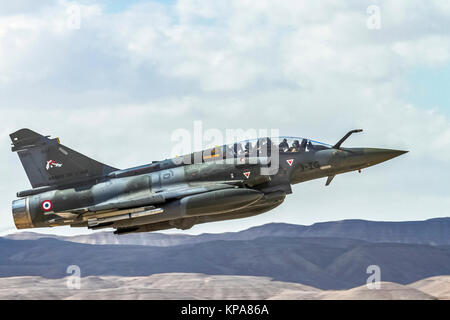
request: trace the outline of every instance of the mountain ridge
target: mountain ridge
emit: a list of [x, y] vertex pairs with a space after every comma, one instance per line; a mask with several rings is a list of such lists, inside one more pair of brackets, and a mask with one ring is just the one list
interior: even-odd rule
[[295, 282], [323, 289], [348, 289], [365, 283], [368, 276], [366, 270], [369, 265], [379, 265], [382, 275], [382, 280], [404, 284], [420, 280], [429, 277], [450, 274], [450, 249], [436, 246], [418, 244], [372, 243], [360, 240], [337, 238], [300, 238], [273, 236], [246, 240], [216, 240], [165, 247], [132, 245], [106, 245], [84, 244], [47, 238], [35, 240], [22, 240], [0, 239], [0, 277], [23, 276], [42, 276], [48, 278], [61, 278], [66, 276], [67, 267], [71, 265], [79, 266], [83, 276], [146, 276], [158, 273], [201, 273], [213, 275], [267, 276], [279, 281]]
[[178, 245], [188, 243], [197, 243], [215, 240], [246, 240], [255, 239], [262, 236], [320, 237], [329, 237], [346, 238], [376, 242], [412, 243], [417, 244], [444, 245], [450, 245], [450, 216], [419, 221], [390, 222], [386, 221], [374, 221], [354, 219], [326, 222], [319, 222], [308, 226], [283, 223], [270, 223], [235, 232], [213, 233], [203, 233], [198, 235], [154, 233], [130, 234], [118, 236], [108, 232], [98, 232], [87, 235], [65, 236], [48, 235], [31, 232], [14, 233], [3, 237], [9, 239], [21, 239], [56, 238], [61, 240], [81, 243], [102, 244], [135, 245], [166, 246]]

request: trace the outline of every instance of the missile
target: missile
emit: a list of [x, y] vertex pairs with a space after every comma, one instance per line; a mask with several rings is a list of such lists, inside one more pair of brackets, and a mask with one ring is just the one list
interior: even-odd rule
[[140, 212], [135, 212], [103, 218], [96, 218], [88, 219], [88, 228], [92, 229], [104, 227], [112, 225], [114, 222], [124, 220], [137, 218], [157, 214], [164, 212], [164, 210], [160, 208], [156, 208], [158, 209], [154, 209]]
[[161, 206], [165, 213], [158, 215], [153, 215], [142, 217], [138, 219], [127, 219], [114, 222], [114, 228], [127, 228], [176, 219], [185, 218], [208, 215], [214, 215], [233, 211], [247, 207], [261, 199], [265, 194], [255, 189], [231, 188], [226, 189], [211, 191], [199, 194], [190, 195], [163, 205]]

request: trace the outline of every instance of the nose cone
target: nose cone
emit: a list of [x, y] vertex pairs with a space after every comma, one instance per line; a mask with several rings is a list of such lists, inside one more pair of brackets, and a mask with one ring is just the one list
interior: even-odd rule
[[387, 149], [365, 148], [367, 149], [364, 149], [362, 157], [368, 165], [374, 165], [392, 159], [401, 155], [408, 152], [408, 151], [399, 150]]
[[335, 166], [338, 170], [343, 172], [347, 172], [359, 169], [365, 168], [376, 165], [399, 156], [409, 151], [388, 149], [368, 148], [342, 148], [342, 152], [337, 152], [333, 160]]

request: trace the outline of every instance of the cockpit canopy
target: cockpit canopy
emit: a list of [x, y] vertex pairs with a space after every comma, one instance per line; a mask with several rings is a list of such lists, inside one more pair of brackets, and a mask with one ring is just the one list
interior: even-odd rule
[[238, 142], [210, 148], [200, 151], [187, 154], [183, 156], [177, 156], [174, 158], [161, 161], [155, 161], [150, 164], [138, 167], [115, 171], [109, 174], [108, 177], [119, 178], [156, 171], [189, 164], [197, 164], [211, 161], [232, 159], [240, 163], [246, 163], [246, 157], [249, 163], [253, 160], [257, 160], [260, 163], [270, 163], [269, 158], [277, 152], [280, 154], [307, 153], [330, 149], [334, 148], [330, 145], [308, 139], [296, 137], [281, 136], [281, 137], [269, 137], [246, 140]]
[[246, 140], [221, 146], [206, 149], [202, 151], [203, 155], [203, 160], [205, 162], [214, 160], [247, 157], [270, 157], [275, 152], [281, 153], [279, 154], [309, 152], [315, 152], [321, 150], [331, 149], [333, 147], [327, 144], [308, 139], [297, 137], [281, 136], [279, 137], [268, 137]]

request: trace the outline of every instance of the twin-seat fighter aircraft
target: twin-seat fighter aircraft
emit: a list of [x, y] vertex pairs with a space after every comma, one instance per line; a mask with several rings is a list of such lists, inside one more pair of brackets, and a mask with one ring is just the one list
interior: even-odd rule
[[341, 145], [351, 134], [363, 130], [352, 130], [333, 146], [307, 139], [292, 137], [260, 138], [207, 149], [171, 159], [156, 161], [146, 165], [121, 170], [96, 161], [61, 144], [58, 138], [52, 139], [28, 129], [22, 129], [11, 134], [12, 151], [17, 152], [33, 189], [16, 193], [19, 198], [12, 203], [12, 213], [17, 229], [63, 226], [86, 227], [90, 229], [115, 228], [115, 234], [154, 231], [175, 228], [184, 230], [201, 223], [242, 218], [257, 215], [273, 209], [280, 205], [291, 191], [291, 185], [324, 177], [328, 186], [337, 174], [358, 170], [375, 165], [403, 154], [408, 151], [368, 148], [345, 148]]

